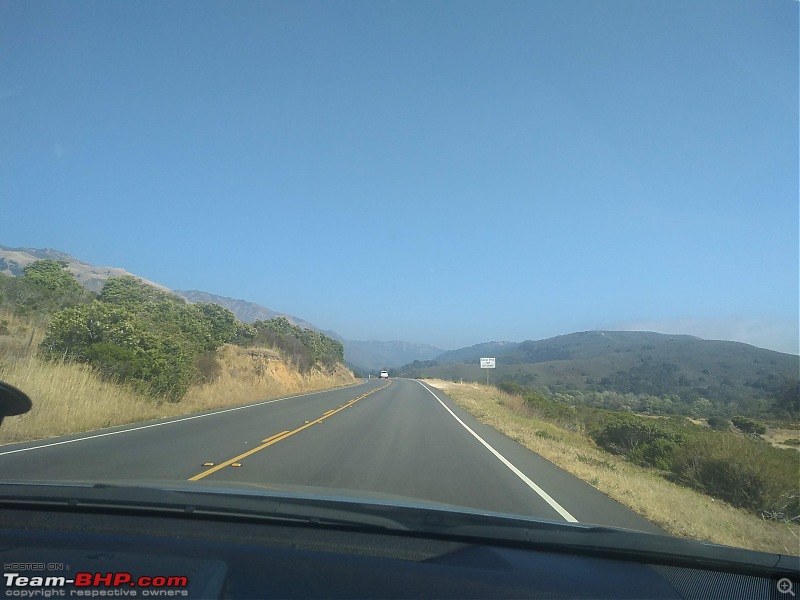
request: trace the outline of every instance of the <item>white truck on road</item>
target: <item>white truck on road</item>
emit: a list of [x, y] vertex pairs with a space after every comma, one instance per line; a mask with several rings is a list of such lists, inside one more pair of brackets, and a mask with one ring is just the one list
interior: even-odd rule
[[383, 379], [388, 379], [389, 377], [388, 371], [384, 369], [380, 371], [380, 378]]

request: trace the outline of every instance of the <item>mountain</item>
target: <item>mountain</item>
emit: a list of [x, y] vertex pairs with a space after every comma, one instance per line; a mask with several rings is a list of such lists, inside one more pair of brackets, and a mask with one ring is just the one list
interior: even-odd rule
[[473, 362], [477, 361], [482, 357], [492, 357], [509, 352], [515, 347], [519, 345], [519, 342], [499, 341], [492, 341], [478, 344], [468, 347], [445, 352], [435, 357], [435, 361], [440, 364], [449, 363]]
[[590, 331], [559, 336], [543, 340], [514, 343], [489, 343], [444, 353], [428, 364], [406, 365], [397, 374], [481, 381], [487, 374], [479, 368], [479, 357], [495, 356], [497, 367], [489, 375], [495, 381], [509, 381], [532, 386], [546, 386], [554, 391], [583, 390], [668, 396], [674, 394], [684, 398], [696, 399], [701, 397], [722, 402], [752, 401], [778, 393], [787, 379], [796, 380], [800, 369], [800, 357], [760, 348], [739, 342], [705, 340], [692, 336], [630, 331]]
[[325, 331], [306, 321], [288, 314], [275, 311], [261, 305], [243, 300], [212, 294], [198, 290], [174, 290], [174, 292], [192, 302], [214, 303], [230, 309], [240, 321], [250, 323], [260, 320], [268, 320], [278, 317], [283, 317], [298, 326], [319, 331], [342, 342], [342, 338], [334, 332]]
[[442, 349], [427, 345], [400, 341], [360, 341], [344, 340], [346, 360], [371, 372], [376, 372], [383, 368], [393, 368], [417, 360], [429, 360], [443, 353]]
[[126, 275], [130, 275], [141, 279], [144, 283], [165, 291], [171, 291], [166, 287], [141, 277], [137, 276], [122, 268], [110, 267], [99, 267], [83, 262], [68, 254], [53, 249], [15, 248], [0, 245], [0, 271], [6, 275], [17, 276], [21, 275], [25, 266], [37, 260], [50, 259], [67, 261], [67, 268], [85, 288], [97, 293], [101, 290], [106, 280], [110, 277], [120, 277]]

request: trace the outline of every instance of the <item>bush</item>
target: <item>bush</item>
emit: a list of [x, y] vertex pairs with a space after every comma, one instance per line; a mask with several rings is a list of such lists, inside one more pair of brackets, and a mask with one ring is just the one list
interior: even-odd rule
[[734, 434], [709, 432], [703, 435], [694, 435], [674, 451], [670, 470], [677, 481], [732, 504], [758, 513], [764, 517], [794, 520], [800, 519], [800, 492], [798, 488], [798, 473], [800, 469], [800, 457], [795, 450], [780, 450]]
[[184, 340], [166, 335], [129, 308], [96, 301], [92, 303], [65, 309], [55, 314], [39, 349], [44, 358], [72, 360], [91, 364], [106, 378], [129, 383], [149, 394], [176, 400], [185, 394], [193, 373], [192, 354]]
[[576, 408], [574, 406], [557, 401], [551, 400], [542, 394], [537, 392], [528, 392], [523, 395], [523, 400], [526, 407], [532, 413], [541, 419], [546, 420], [571, 431], [575, 431], [581, 429], [581, 425]]
[[136, 377], [136, 374], [142, 372], [144, 368], [142, 359], [135, 350], [110, 343], [96, 343], [87, 347], [84, 353], [86, 360], [97, 368], [105, 378], [120, 381], [127, 381]]
[[301, 371], [305, 371], [318, 364], [322, 364], [326, 366], [344, 362], [344, 347], [340, 342], [312, 329], [305, 329], [293, 324], [284, 317], [267, 320], [257, 320], [253, 325], [258, 332], [254, 339], [254, 343], [264, 343], [272, 347], [282, 350], [298, 367]]
[[731, 429], [732, 425], [731, 421], [723, 417], [713, 416], [709, 417], [707, 421], [709, 426], [712, 430], [719, 431], [727, 431]]
[[753, 419], [742, 416], [733, 416], [731, 421], [735, 427], [744, 433], [754, 436], [765, 434], [767, 429], [765, 425]]
[[503, 381], [498, 383], [496, 387], [501, 390], [511, 395], [523, 396], [528, 390], [524, 387], [516, 382], [508, 381]]
[[258, 334], [258, 330], [251, 324], [242, 322], [237, 320], [236, 325], [236, 330], [233, 338], [230, 342], [242, 346], [246, 346], [252, 344]]
[[686, 439], [686, 434], [656, 420], [632, 415], [615, 413], [610, 415], [593, 426], [590, 431], [590, 435], [598, 445], [613, 453], [622, 455], [635, 464], [669, 470], [674, 450]]
[[666, 471], [670, 469], [674, 450], [679, 445], [678, 441], [662, 438], [657, 438], [650, 442], [641, 445], [627, 456], [629, 461], [642, 466], [650, 467]]
[[0, 303], [11, 311], [18, 315], [31, 316], [48, 316], [63, 308], [87, 302], [92, 299], [92, 294], [84, 289], [66, 268], [66, 261], [40, 260], [27, 265], [20, 277], [9, 277], [4, 275], [0, 277]]

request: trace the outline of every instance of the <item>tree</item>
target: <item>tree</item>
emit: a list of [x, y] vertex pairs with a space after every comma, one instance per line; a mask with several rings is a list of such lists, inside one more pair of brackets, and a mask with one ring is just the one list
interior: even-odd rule
[[100, 294], [100, 300], [106, 304], [124, 307], [138, 314], [142, 318], [152, 323], [158, 330], [181, 339], [193, 347], [192, 353], [215, 350], [226, 342], [234, 338], [237, 332], [235, 315], [229, 310], [218, 305], [205, 303], [189, 304], [180, 297], [153, 287], [132, 276], [125, 276], [117, 278], [108, 278]]
[[757, 437], [765, 433], [767, 429], [765, 425], [753, 419], [743, 416], [732, 416], [731, 421], [735, 427], [744, 433], [752, 436]]
[[55, 314], [40, 347], [41, 354], [47, 359], [66, 359], [91, 364], [105, 377], [123, 382], [129, 382], [144, 392], [177, 401], [187, 390], [194, 372], [193, 359], [193, 347], [184, 340], [160, 329], [129, 307], [95, 301], [91, 303], [65, 309]]
[[732, 422], [724, 417], [714, 415], [708, 418], [707, 421], [708, 424], [711, 429], [717, 431], [727, 431], [731, 429]]
[[83, 288], [69, 271], [65, 270], [69, 264], [65, 261], [61, 261], [50, 259], [36, 261], [24, 267], [22, 277], [25, 281], [41, 287], [52, 292], [56, 292], [60, 294], [74, 294], [79, 295], [83, 293]]
[[84, 289], [66, 268], [67, 262], [48, 259], [34, 262], [24, 267], [21, 277], [3, 277], [0, 281], [0, 302], [18, 314], [37, 315], [48, 315], [62, 308], [86, 302], [91, 298], [91, 293]]
[[775, 411], [781, 416], [795, 419], [800, 411], [800, 379], [785, 378], [783, 385], [779, 391], [773, 397]]
[[143, 283], [142, 280], [129, 275], [119, 277], [111, 277], [107, 279], [100, 293], [100, 301], [123, 306], [128, 306], [158, 303], [164, 302], [186, 304], [182, 299], [174, 295]]
[[217, 304], [198, 302], [192, 306], [194, 311], [199, 315], [200, 319], [206, 323], [208, 330], [208, 340], [205, 350], [213, 350], [219, 347], [223, 344], [235, 338], [238, 333], [243, 329], [237, 326], [238, 321], [232, 311]]
[[694, 401], [691, 405], [689, 411], [692, 417], [701, 417], [706, 415], [710, 412], [713, 406], [710, 400], [701, 397]]
[[284, 317], [279, 317], [269, 320], [257, 320], [253, 324], [258, 333], [253, 342], [264, 343], [282, 350], [293, 359], [301, 370], [306, 370], [320, 363], [328, 366], [344, 362], [344, 348], [342, 343], [314, 330], [302, 328], [292, 323]]

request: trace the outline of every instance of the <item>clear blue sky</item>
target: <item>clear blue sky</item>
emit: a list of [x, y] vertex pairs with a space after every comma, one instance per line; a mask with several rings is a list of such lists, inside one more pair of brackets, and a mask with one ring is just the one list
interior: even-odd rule
[[591, 329], [643, 329], [733, 340], [798, 353], [798, 2], [794, 0], [471, 1], [99, 2], [0, 1], [0, 245], [57, 248], [92, 264], [121, 267], [174, 289], [196, 289], [248, 300], [295, 315], [352, 339], [398, 339], [454, 348], [490, 340], [525, 340]]

